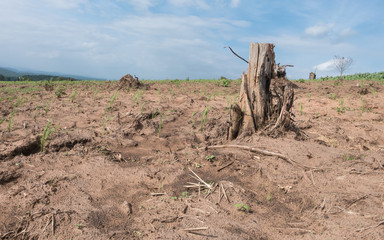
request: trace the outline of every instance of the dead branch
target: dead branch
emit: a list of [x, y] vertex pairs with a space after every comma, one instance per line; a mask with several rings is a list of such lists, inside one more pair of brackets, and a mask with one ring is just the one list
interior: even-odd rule
[[365, 195], [353, 201], [344, 208], [347, 209], [356, 203], [367, 198], [368, 198], [369, 195]]
[[233, 161], [228, 164], [218, 169], [217, 172], [219, 172], [224, 169], [230, 166], [235, 162]]
[[313, 169], [313, 168], [306, 166], [303, 165], [295, 161], [290, 159], [283, 155], [279, 153], [269, 151], [247, 146], [237, 145], [217, 145], [215, 146], [208, 146], [205, 148], [210, 149], [230, 148], [236, 148], [250, 151], [251, 152], [262, 154], [268, 156], [275, 156], [280, 158], [284, 160], [288, 163], [292, 165], [297, 166], [305, 170], [309, 170]]
[[380, 225], [384, 225], [384, 221], [379, 222], [378, 224], [363, 228], [355, 230], [358, 232], [361, 232], [369, 229], [379, 227]]
[[239, 58], [247, 63], [249, 62], [234, 52], [230, 46], [228, 46], [223, 48], [229, 48], [232, 53]]
[[207, 227], [200, 227], [196, 228], [192, 228], [182, 229], [184, 231], [189, 231], [187, 232], [194, 231], [206, 230], [209, 228]]

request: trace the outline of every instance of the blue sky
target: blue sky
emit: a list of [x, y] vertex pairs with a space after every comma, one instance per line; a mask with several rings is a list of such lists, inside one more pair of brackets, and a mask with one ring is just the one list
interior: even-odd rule
[[380, 0], [285, 0], [80, 0], [0, 0], [0, 66], [82, 75], [110, 79], [118, 79], [127, 73], [134, 74], [141, 79], [153, 79], [218, 78], [222, 76], [238, 79], [248, 66], [223, 46], [230, 46], [240, 55], [247, 59], [249, 54], [249, 42], [266, 42], [275, 43], [276, 63], [296, 65], [288, 70], [288, 76], [293, 79], [306, 78], [311, 70], [322, 76], [338, 74], [330, 63], [335, 55], [353, 58], [353, 64], [345, 73], [384, 71], [383, 57], [384, 51], [384, 1]]

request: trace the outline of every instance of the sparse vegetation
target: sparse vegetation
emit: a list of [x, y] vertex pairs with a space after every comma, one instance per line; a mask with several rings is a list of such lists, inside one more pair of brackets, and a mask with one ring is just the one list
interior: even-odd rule
[[10, 115], [9, 119], [8, 120], [8, 127], [7, 128], [8, 132], [11, 132], [12, 124], [12, 122], [15, 112], [14, 110]]
[[205, 125], [207, 118], [208, 113], [210, 109], [209, 106], [207, 106], [204, 111], [202, 117], [201, 123], [201, 127], [200, 130], [202, 131], [204, 125]]
[[106, 111], [110, 111], [112, 108], [112, 106], [116, 100], [119, 92], [118, 89], [111, 97], [108, 105], [106, 109]]
[[64, 92], [64, 87], [60, 85], [61, 86], [57, 86], [55, 90], [55, 96], [58, 98], [60, 98], [67, 93]]
[[215, 158], [215, 156], [213, 155], [209, 155], [205, 157], [207, 161], [208, 160], [209, 162], [213, 162]]
[[336, 111], [340, 113], [344, 113], [348, 110], [349, 112], [350, 108], [348, 107], [344, 107], [344, 98], [341, 98], [340, 101], [339, 105], [336, 110], [338, 110]]
[[299, 103], [300, 107], [300, 115], [304, 114], [303, 113], [303, 107], [302, 103]]
[[142, 92], [143, 94], [142, 90], [137, 90], [134, 96], [134, 101], [137, 106], [142, 96]]
[[73, 103], [77, 94], [77, 90], [76, 90], [72, 92], [71, 97], [71, 102]]
[[239, 211], [243, 211], [244, 212], [249, 213], [251, 209], [250, 208], [249, 206], [243, 203], [238, 203], [240, 204], [235, 204], [235, 208], [239, 210]]
[[40, 140], [41, 152], [43, 152], [45, 148], [46, 142], [51, 133], [53, 133], [55, 130], [55, 128], [51, 126], [52, 121], [50, 120], [49, 120], [45, 128], [44, 127], [43, 135], [42, 135]]
[[232, 80], [228, 79], [224, 77], [219, 78], [221, 79], [222, 86], [224, 87], [228, 87], [230, 84]]

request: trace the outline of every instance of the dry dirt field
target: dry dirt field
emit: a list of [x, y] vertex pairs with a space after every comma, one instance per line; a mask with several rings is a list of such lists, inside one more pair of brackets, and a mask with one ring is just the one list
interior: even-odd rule
[[[306, 134], [298, 138], [293, 131], [274, 138], [266, 136], [263, 132], [228, 142], [226, 138], [228, 125], [228, 108], [239, 93], [240, 84], [234, 81], [227, 87], [222, 86], [220, 81], [178, 81], [162, 83], [147, 83], [143, 89], [118, 89], [118, 82], [71, 82], [47, 84], [27, 83], [1, 83], [0, 100], [0, 239], [260, 239], [384, 239], [384, 86], [381, 81], [340, 81], [295, 82], [295, 100], [293, 109], [295, 123]], [[206, 147], [226, 144], [247, 146], [278, 153], [305, 166], [293, 165], [281, 158], [254, 153], [247, 150], [232, 148], [210, 149]]]

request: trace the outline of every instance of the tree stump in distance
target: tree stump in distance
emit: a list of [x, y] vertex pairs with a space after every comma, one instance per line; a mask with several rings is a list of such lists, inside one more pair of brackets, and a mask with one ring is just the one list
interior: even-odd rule
[[312, 71], [309, 75], [309, 80], [313, 80], [316, 79], [316, 74], [313, 72]]
[[275, 60], [274, 45], [269, 43], [250, 43], [250, 53], [247, 74], [242, 73], [242, 81], [240, 91], [239, 102], [231, 107], [230, 119], [231, 123], [231, 127], [229, 128], [228, 139], [233, 140], [241, 133], [252, 134], [270, 125], [270, 130], [273, 131], [282, 127], [287, 127], [290, 123], [290, 111], [293, 101], [293, 92], [292, 85], [285, 77], [285, 70], [283, 75], [278, 73], [281, 66], [275, 64]]

